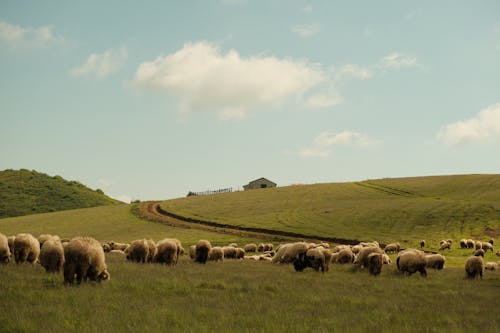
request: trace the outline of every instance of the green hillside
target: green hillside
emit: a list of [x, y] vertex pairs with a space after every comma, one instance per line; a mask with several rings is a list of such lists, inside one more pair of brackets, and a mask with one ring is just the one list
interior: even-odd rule
[[0, 171], [0, 218], [32, 214], [98, 206], [114, 204], [119, 202], [108, 197], [100, 190], [93, 191], [77, 181], [68, 181], [59, 176], [52, 177], [42, 173], [22, 169], [20, 170], [8, 170]]
[[414, 244], [421, 239], [436, 241], [443, 238], [459, 239], [463, 237], [486, 239], [500, 235], [500, 175], [460, 175], [370, 180], [359, 182], [306, 185], [247, 191], [206, 196], [198, 196], [165, 201], [161, 203], [161, 208], [169, 212], [185, 217], [231, 225], [287, 231], [308, 235], [332, 237], [359, 240], [378, 240], [382, 242], [401, 241]]

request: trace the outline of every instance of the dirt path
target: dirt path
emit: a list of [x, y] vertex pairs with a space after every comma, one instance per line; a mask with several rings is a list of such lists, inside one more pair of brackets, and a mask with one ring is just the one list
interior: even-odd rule
[[359, 243], [359, 241], [339, 238], [325, 237], [314, 235], [307, 235], [291, 232], [259, 228], [254, 228], [237, 226], [208, 221], [199, 220], [185, 217], [166, 211], [160, 207], [159, 202], [143, 202], [133, 208], [133, 213], [139, 217], [147, 220], [166, 224], [175, 227], [179, 227], [191, 229], [196, 229], [214, 232], [236, 235], [243, 237], [247, 237], [281, 241], [301, 240], [316, 241], [323, 241], [331, 243], [344, 244], [349, 244], [354, 245]]

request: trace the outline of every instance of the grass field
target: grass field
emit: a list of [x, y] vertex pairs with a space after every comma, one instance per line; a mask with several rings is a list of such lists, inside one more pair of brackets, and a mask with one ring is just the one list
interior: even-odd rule
[[0, 316], [1, 332], [103, 332], [248, 332], [475, 332], [498, 332], [500, 317], [497, 304], [500, 290], [500, 272], [486, 272], [483, 280], [465, 280], [463, 268], [448, 268], [442, 271], [430, 271], [427, 279], [416, 275], [405, 277], [397, 273], [394, 268], [386, 266], [380, 276], [372, 277], [366, 272], [354, 272], [350, 266], [333, 265], [330, 272], [323, 274], [308, 270], [296, 274], [292, 266], [248, 261], [227, 261], [220, 263], [195, 264], [184, 256], [175, 268], [151, 264], [138, 264], [126, 262], [122, 257], [107, 255], [107, 262], [112, 280], [100, 284], [89, 283], [76, 287], [64, 287], [62, 274], [49, 275], [38, 265], [0, 265], [0, 278], [2, 282], [2, 298]]
[[309, 235], [316, 235], [368, 241], [377, 240], [384, 243], [399, 241], [404, 246], [416, 246], [421, 239], [425, 239], [436, 248], [440, 239], [446, 238], [459, 239], [463, 237], [485, 240], [500, 235], [500, 175], [467, 175], [459, 176], [426, 177], [372, 180], [363, 182], [323, 184], [296, 186], [176, 199], [162, 202], [161, 206], [164, 210], [186, 217], [233, 225], [288, 231]]

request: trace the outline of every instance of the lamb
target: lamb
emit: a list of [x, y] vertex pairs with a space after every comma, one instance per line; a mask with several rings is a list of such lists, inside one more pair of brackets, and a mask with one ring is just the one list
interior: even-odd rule
[[354, 254], [351, 250], [350, 248], [346, 248], [342, 250], [332, 259], [334, 263], [344, 264], [351, 263], [354, 261]]
[[485, 270], [494, 270], [498, 269], [499, 266], [498, 263], [494, 262], [487, 262], [485, 265]]
[[64, 249], [65, 262], [63, 266], [64, 270], [64, 280], [65, 284], [73, 284], [75, 276], [78, 284], [88, 279], [99, 282], [109, 280], [110, 276], [105, 263], [105, 257], [103, 249], [100, 243], [92, 237], [77, 237], [72, 239]]
[[45, 268], [46, 272], [51, 273], [55, 273], [60, 271], [63, 265], [65, 260], [64, 255], [64, 250], [62, 244], [58, 238], [50, 238], [52, 239], [45, 240], [41, 248], [40, 253], [39, 259], [41, 266]]
[[180, 250], [177, 243], [175, 239], [163, 239], [157, 243], [157, 249], [156, 262], [161, 263], [168, 265], [175, 266], [178, 260]]
[[426, 245], [426, 241], [425, 240], [421, 240], [420, 243], [420, 248], [423, 249]]
[[482, 249], [479, 249], [474, 252], [474, 256], [479, 256], [484, 257], [485, 253], [486, 252]]
[[478, 275], [482, 280], [483, 268], [483, 260], [481, 256], [472, 256], [468, 258], [467, 259], [465, 265], [466, 277], [471, 279], [475, 279]]
[[435, 269], [439, 270], [443, 269], [445, 262], [445, 258], [443, 255], [437, 254], [430, 254], [432, 255], [427, 255], [425, 256], [426, 262], [426, 267]]
[[141, 240], [136, 240], [132, 241], [129, 247], [124, 251], [126, 255], [126, 259], [130, 261], [134, 261], [140, 263], [146, 263], [148, 259], [149, 255], [149, 245], [146, 239], [139, 239]]
[[38, 240], [30, 234], [26, 233], [22, 233], [17, 235], [16, 236], [14, 242], [14, 255], [16, 263], [23, 263], [27, 261], [31, 263], [35, 263], [38, 259], [40, 252], [40, 246]]
[[441, 243], [440, 244], [439, 249], [440, 251], [446, 249], [452, 250], [451, 249], [451, 247], [452, 243], [447, 240], [443, 240], [439, 242]]
[[257, 246], [256, 244], [252, 243], [248, 244], [246, 244], [243, 249], [244, 249], [245, 252], [256, 252], [258, 247]]
[[375, 252], [368, 254], [367, 261], [367, 266], [369, 270], [370, 274], [374, 275], [376, 276], [380, 274], [382, 269], [384, 259], [383, 258], [384, 254], [376, 252]]
[[317, 271], [322, 271], [323, 273], [326, 269], [325, 260], [325, 256], [320, 248], [311, 248], [306, 252], [305, 256], [300, 256], [294, 259], [293, 264], [296, 271], [303, 271], [306, 267], [310, 267]]
[[156, 243], [151, 239], [147, 239], [146, 242], [148, 246], [148, 253], [147, 262], [150, 263], [154, 262], [156, 260], [157, 252], [157, 248]]
[[398, 270], [406, 274], [410, 275], [418, 271], [420, 272], [422, 276], [427, 277], [426, 265], [426, 261], [424, 252], [419, 250], [413, 249], [408, 249], [399, 253], [396, 263]]
[[360, 251], [354, 262], [359, 268], [368, 267], [369, 261], [369, 260], [368, 256], [373, 253], [378, 253], [382, 254], [384, 252], [379, 247], [371, 246], [367, 247], [362, 248]]
[[209, 260], [214, 261], [223, 261], [224, 259], [224, 252], [222, 248], [223, 247], [216, 246], [212, 248], [209, 254]]
[[460, 248], [464, 249], [468, 247], [467, 244], [467, 239], [461, 239], [460, 242]]
[[9, 263], [10, 259], [11, 253], [9, 246], [9, 243], [7, 238], [4, 234], [0, 233], [0, 262], [5, 263]]
[[384, 249], [385, 252], [388, 253], [398, 253], [400, 250], [400, 244], [398, 243], [391, 243], [387, 245], [386, 246]]
[[482, 248], [486, 253], [489, 250], [491, 250], [492, 253], [494, 250], [493, 245], [491, 243], [487, 242], [482, 242]]
[[469, 248], [470, 249], [475, 247], [475, 243], [474, 240], [470, 239], [467, 239], [467, 248]]
[[209, 241], [205, 240], [199, 240], [196, 245], [195, 252], [195, 261], [199, 263], [205, 264], [208, 259], [208, 256], [210, 252], [212, 247]]

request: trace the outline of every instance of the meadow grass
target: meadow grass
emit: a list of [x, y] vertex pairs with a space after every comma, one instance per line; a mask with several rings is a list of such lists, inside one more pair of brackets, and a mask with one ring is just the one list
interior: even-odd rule
[[295, 272], [292, 266], [249, 261], [230, 260], [220, 263], [195, 264], [184, 255], [176, 267], [126, 262], [122, 257], [108, 254], [106, 259], [112, 280], [100, 284], [90, 283], [69, 287], [64, 286], [62, 274], [46, 274], [39, 265], [0, 265], [0, 278], [2, 294], [0, 305], [0, 327], [3, 332], [38, 332], [43, 331], [66, 332], [167, 332], [382, 332], [497, 332], [500, 325], [500, 314], [497, 306], [500, 289], [500, 272], [485, 272], [483, 280], [465, 280], [463, 268], [447, 268], [442, 271], [429, 270], [427, 279], [416, 275], [409, 277], [400, 275], [393, 266], [385, 266], [380, 276], [374, 277], [363, 271], [354, 271], [351, 265], [332, 265], [330, 272], [323, 274], [308, 270], [301, 273]]
[[285, 187], [175, 199], [162, 202], [161, 206], [164, 210], [186, 217], [232, 225], [293, 232], [307, 235], [332, 237], [366, 241], [376, 240], [383, 243], [398, 241], [405, 247], [416, 247], [421, 239], [426, 239], [429, 245], [436, 246], [441, 239], [451, 238], [458, 240], [463, 237], [485, 240], [500, 235], [500, 175], [468, 175], [456, 176], [427, 177], [371, 180], [362, 182], [321, 184]]

